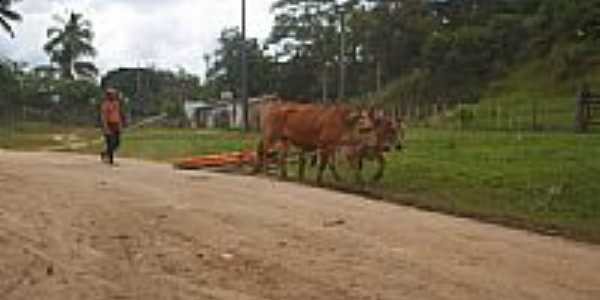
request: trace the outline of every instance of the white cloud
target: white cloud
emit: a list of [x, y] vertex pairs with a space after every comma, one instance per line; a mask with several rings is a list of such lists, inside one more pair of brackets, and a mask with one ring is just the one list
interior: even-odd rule
[[[46, 29], [55, 23], [51, 16], [55, 14], [64, 15], [70, 10], [81, 12], [92, 22], [96, 35], [94, 43], [98, 51], [95, 61], [103, 72], [117, 67], [153, 64], [163, 68], [174, 68], [181, 66], [192, 72], [203, 74], [204, 66], [203, 54], [214, 52], [220, 31], [225, 27], [241, 25], [241, 0], [212, 1], [208, 0], [175, 0], [167, 1], [145, 0], [48, 0], [42, 1], [24, 0], [14, 8], [23, 14], [24, 21], [14, 25], [18, 37], [12, 40], [0, 33], [0, 54], [35, 65], [43, 63], [47, 63], [48, 59], [42, 49], [46, 39]], [[247, 0], [247, 25], [248, 37], [256, 37], [264, 40], [268, 35], [273, 19], [268, 10], [274, 0]]]

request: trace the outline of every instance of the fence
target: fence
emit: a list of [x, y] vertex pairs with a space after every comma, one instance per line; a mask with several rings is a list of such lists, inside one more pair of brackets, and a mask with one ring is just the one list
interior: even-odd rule
[[588, 131], [589, 127], [593, 125], [600, 125], [600, 119], [595, 120], [595, 112], [600, 110], [600, 95], [595, 95], [585, 86], [579, 93], [576, 101], [575, 124], [575, 128], [577, 132], [584, 132]]

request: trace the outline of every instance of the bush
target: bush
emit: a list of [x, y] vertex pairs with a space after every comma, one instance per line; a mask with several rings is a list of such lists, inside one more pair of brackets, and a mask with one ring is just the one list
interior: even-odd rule
[[469, 107], [467, 107], [461, 106], [458, 111], [458, 114], [460, 122], [462, 126], [468, 126], [472, 124], [475, 118], [475, 114], [473, 109]]

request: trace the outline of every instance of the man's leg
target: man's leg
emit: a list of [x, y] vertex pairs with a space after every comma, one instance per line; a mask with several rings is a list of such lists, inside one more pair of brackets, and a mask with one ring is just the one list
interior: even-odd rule
[[104, 134], [105, 145], [105, 149], [101, 152], [101, 160], [104, 162], [108, 162], [108, 154], [110, 149], [111, 139], [110, 135], [108, 134]]
[[115, 140], [115, 135], [111, 133], [107, 135], [107, 157], [108, 163], [113, 164], [114, 160]]
[[120, 144], [120, 133], [118, 132], [116, 132], [112, 134], [112, 143], [111, 160], [111, 164], [114, 163], [114, 156], [117, 149], [119, 148]]
[[120, 147], [121, 141], [121, 136], [120, 132], [116, 132], [115, 134], [114, 132], [114, 147], [113, 152], [117, 152], [115, 151]]

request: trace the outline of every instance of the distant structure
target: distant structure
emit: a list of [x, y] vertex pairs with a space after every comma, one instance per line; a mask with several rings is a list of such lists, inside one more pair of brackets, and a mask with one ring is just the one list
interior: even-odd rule
[[[244, 128], [244, 115], [241, 113], [243, 109], [243, 104], [238, 101], [223, 101], [211, 102], [203, 100], [187, 100], [184, 104], [185, 113], [191, 127], [196, 128]], [[260, 106], [267, 98], [260, 97], [258, 98], [248, 98], [248, 105], [249, 129], [259, 129], [259, 114]]]

